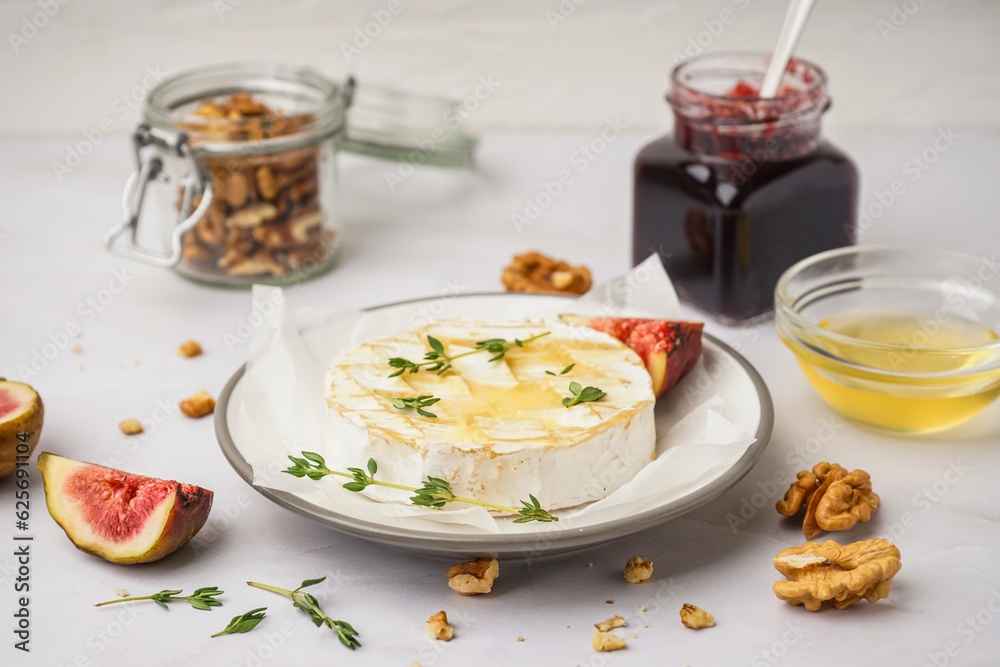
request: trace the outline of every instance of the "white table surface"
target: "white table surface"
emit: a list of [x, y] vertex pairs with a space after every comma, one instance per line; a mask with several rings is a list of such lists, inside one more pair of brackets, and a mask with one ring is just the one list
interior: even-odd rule
[[[170, 273], [109, 255], [100, 246], [101, 235], [117, 220], [119, 192], [131, 162], [126, 142], [111, 138], [60, 184], [50, 164], [65, 153], [66, 139], [2, 139], [0, 177], [6, 196], [0, 231], [0, 374], [13, 378], [58, 331], [75, 322], [82, 331], [80, 355], [64, 349], [31, 382], [45, 399], [46, 421], [39, 449], [203, 486], [215, 491], [215, 507], [203, 532], [181, 551], [153, 565], [124, 567], [109, 564], [75, 550], [45, 510], [40, 475], [31, 472], [31, 654], [14, 650], [10, 622], [15, 608], [14, 483], [0, 480], [0, 615], [3, 619], [2, 665], [262, 664], [455, 665], [486, 664], [560, 665], [997, 664], [1000, 660], [1000, 495], [1000, 403], [954, 431], [918, 440], [883, 437], [841, 420], [813, 394], [769, 323], [728, 329], [710, 321], [705, 329], [736, 346], [761, 371], [773, 395], [777, 418], [771, 443], [752, 473], [721, 498], [659, 528], [588, 552], [530, 564], [505, 562], [491, 595], [462, 599], [448, 588], [443, 572], [452, 563], [400, 553], [334, 532], [275, 506], [244, 483], [222, 458], [210, 418], [194, 421], [174, 412], [141, 438], [124, 438], [116, 428], [122, 418], [152, 419], [160, 402], [170, 405], [202, 388], [216, 394], [246, 356], [242, 346], [229, 351], [222, 338], [248, 313], [249, 293], [199, 287]], [[348, 246], [334, 272], [290, 291], [290, 301], [352, 308], [451, 291], [497, 290], [500, 269], [515, 252], [535, 248], [590, 265], [598, 281], [628, 269], [630, 162], [643, 137], [623, 136], [521, 235], [509, 218], [563, 168], [585, 136], [490, 135], [481, 144], [478, 173], [416, 176], [391, 197], [383, 184], [384, 164], [344, 158], [341, 185]], [[825, 459], [869, 471], [883, 504], [871, 522], [829, 537], [845, 542], [887, 536], [901, 549], [903, 566], [886, 601], [813, 614], [775, 599], [770, 587], [779, 577], [770, 560], [780, 549], [804, 542], [798, 526], [778, 518], [772, 504], [784, 492], [770, 481]], [[1000, 139], [959, 132], [963, 136], [864, 234], [864, 241], [922, 243], [992, 253], [1000, 251], [995, 182]], [[870, 131], [836, 137], [862, 167], [864, 206], [899, 177], [910, 156], [933, 145], [934, 133], [898, 134]], [[316, 592], [330, 614], [354, 623], [364, 647], [352, 655], [285, 600], [243, 584], [250, 579], [293, 588], [302, 578], [330, 577]], [[136, 595], [214, 585], [225, 589], [224, 606], [207, 614], [178, 602], [166, 611], [149, 602], [93, 608], [121, 587]], [[616, 613], [626, 617], [637, 638], [622, 652], [598, 655], [590, 647], [592, 624]], [[260, 605], [269, 607], [267, 619], [251, 634], [209, 639], [235, 615]], [[685, 601], [714, 612], [718, 626], [698, 633], [682, 627], [677, 612]], [[654, 579], [636, 587], [621, 578], [624, 562], [639, 553], [655, 562]], [[423, 622], [440, 609], [447, 610], [457, 636], [448, 644], [430, 641]], [[120, 271], [129, 284], [97, 313], [86, 306]], [[187, 338], [201, 341], [205, 355], [181, 360], [173, 349]], [[743, 510], [747, 523], [730, 526]]]

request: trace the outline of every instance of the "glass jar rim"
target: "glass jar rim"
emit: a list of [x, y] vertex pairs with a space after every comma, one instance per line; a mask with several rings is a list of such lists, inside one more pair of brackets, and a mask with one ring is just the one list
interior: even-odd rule
[[[774, 98], [764, 98], [753, 95], [728, 95], [735, 84], [748, 79], [763, 79], [771, 56], [770, 52], [756, 51], [718, 51], [705, 54], [678, 64], [671, 72], [671, 87], [666, 99], [677, 115], [708, 123], [722, 125], [755, 125], [804, 119], [822, 114], [829, 106], [830, 100], [826, 93], [827, 77], [824, 71], [812, 62], [796, 57], [790, 60], [785, 76], [793, 75], [802, 78], [800, 87], [784, 92], [780, 91]], [[712, 92], [700, 89], [694, 83], [696, 79], [713, 73], [717, 76], [725, 75], [729, 82], [724, 91]], [[729, 110], [733, 113], [719, 114], [720, 110]]]
[[[366, 83], [356, 84], [353, 78], [340, 85], [311, 68], [266, 61], [247, 61], [206, 65], [183, 71], [162, 81], [147, 97], [144, 113], [144, 121], [154, 129], [153, 139], [166, 144], [182, 131], [188, 133], [193, 152], [220, 156], [248, 152], [273, 153], [305, 147], [335, 136], [341, 150], [387, 159], [448, 167], [471, 167], [478, 139], [464, 130], [464, 101], [414, 93]], [[179, 128], [177, 109], [199, 100], [207, 100], [239, 92], [284, 95], [296, 103], [308, 102], [309, 122], [296, 122], [296, 132], [252, 140], [225, 141], [209, 136], [199, 136], [199, 126]], [[215, 122], [216, 129], [223, 124], [231, 127], [235, 121], [224, 119], [223, 123]]]
[[[211, 100], [236, 93], [265, 94], [284, 98], [301, 106], [312, 117], [297, 127], [295, 133], [246, 141], [231, 141], [209, 138], [213, 119], [207, 119], [203, 126], [185, 120], [183, 129], [189, 136], [193, 151], [207, 153], [231, 153], [251, 142], [257, 150], [263, 152], [282, 151], [312, 144], [336, 134], [343, 126], [345, 107], [344, 88], [308, 67], [291, 66], [269, 61], [246, 61], [205, 65], [186, 70], [165, 79], [149, 93], [144, 110], [144, 120], [153, 128], [168, 133], [180, 132], [178, 109], [194, 103]], [[223, 119], [229, 127], [250, 121], [251, 117], [242, 119]], [[203, 128], [207, 136], [199, 136]]]

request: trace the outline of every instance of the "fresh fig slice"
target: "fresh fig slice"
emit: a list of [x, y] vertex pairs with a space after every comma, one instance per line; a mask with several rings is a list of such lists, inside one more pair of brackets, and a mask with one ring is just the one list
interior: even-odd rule
[[19, 460], [26, 461], [38, 442], [43, 425], [44, 409], [41, 398], [31, 386], [23, 383], [0, 380], [0, 478], [11, 474], [16, 468], [18, 454], [25, 458]]
[[213, 492], [196, 486], [127, 473], [122, 471], [42, 452], [38, 458], [38, 468], [42, 473], [49, 512], [74, 544], [81, 550], [113, 563], [130, 564], [156, 561], [175, 551], [188, 542], [201, 528], [207, 520], [213, 502]]
[[561, 319], [568, 323], [587, 327], [609, 334], [627, 345], [641, 357], [652, 379], [654, 392], [658, 399], [667, 394], [681, 378], [693, 369], [702, 351], [702, 333], [704, 323], [641, 318], [593, 318], [577, 315], [560, 315]]

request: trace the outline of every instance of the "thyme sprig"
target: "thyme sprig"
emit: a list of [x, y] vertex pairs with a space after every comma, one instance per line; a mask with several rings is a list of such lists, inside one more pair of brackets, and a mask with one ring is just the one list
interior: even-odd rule
[[289, 590], [256, 582], [245, 582], [250, 586], [278, 593], [289, 597], [293, 602], [293, 606], [308, 613], [314, 624], [318, 627], [325, 625], [335, 631], [340, 642], [351, 651], [362, 645], [356, 637], [359, 633], [346, 621], [335, 620], [326, 615], [322, 610], [316, 597], [308, 593], [303, 592], [302, 589], [323, 582], [326, 577], [321, 578], [304, 580], [299, 587], [293, 590]]
[[120, 598], [98, 603], [93, 606], [104, 606], [110, 604], [131, 601], [150, 600], [167, 609], [167, 603], [173, 601], [187, 601], [196, 609], [210, 611], [213, 606], [222, 606], [222, 602], [218, 601], [214, 597], [225, 593], [217, 587], [198, 588], [189, 596], [180, 596], [182, 589], [161, 591], [152, 595]]
[[265, 615], [266, 607], [252, 610], [240, 615], [233, 617], [225, 629], [210, 636], [213, 638], [228, 634], [240, 634], [248, 632], [254, 629], [263, 619]]
[[315, 481], [330, 475], [352, 478], [342, 487], [350, 491], [359, 492], [372, 485], [409, 491], [416, 494], [409, 499], [413, 505], [439, 508], [450, 502], [458, 502], [477, 505], [510, 513], [520, 516], [513, 523], [523, 523], [531, 521], [548, 522], [558, 521], [558, 517], [552, 515], [544, 509], [533, 495], [529, 494], [530, 502], [521, 500], [523, 507], [519, 509], [455, 495], [449, 484], [446, 480], [429, 476], [420, 488], [395, 484], [375, 479], [378, 467], [375, 459], [369, 459], [366, 470], [359, 468], [347, 468], [348, 472], [332, 470], [327, 467], [324, 458], [317, 453], [302, 451], [302, 458], [288, 456], [293, 465], [282, 471], [299, 478], [306, 477]]
[[552, 371], [546, 370], [545, 373], [552, 376], [561, 376], [566, 374], [572, 370], [575, 366], [575, 363], [573, 363], [564, 368], [563, 370], [558, 373]]
[[569, 390], [572, 396], [563, 398], [562, 404], [568, 408], [581, 403], [600, 401], [607, 393], [595, 387], [589, 386], [583, 389], [580, 384], [576, 382], [571, 382], [569, 386]]
[[545, 332], [523, 340], [506, 341], [505, 339], [489, 339], [477, 342], [475, 349], [455, 355], [448, 355], [445, 351], [443, 343], [435, 337], [428, 335], [427, 340], [428, 345], [431, 349], [424, 354], [424, 361], [417, 363], [401, 357], [390, 358], [388, 362], [390, 366], [399, 369], [388, 377], [395, 377], [407, 372], [416, 373], [422, 367], [427, 366], [426, 370], [441, 375], [452, 368], [452, 362], [456, 359], [482, 352], [490, 352], [493, 356], [488, 361], [493, 362], [503, 359], [508, 351], [516, 347], [522, 347], [528, 343], [550, 334], [552, 332]]
[[415, 397], [392, 397], [385, 394], [381, 394], [390, 400], [394, 408], [401, 410], [414, 409], [418, 415], [430, 418], [437, 418], [436, 414], [424, 409], [442, 400], [431, 395], [422, 395]]

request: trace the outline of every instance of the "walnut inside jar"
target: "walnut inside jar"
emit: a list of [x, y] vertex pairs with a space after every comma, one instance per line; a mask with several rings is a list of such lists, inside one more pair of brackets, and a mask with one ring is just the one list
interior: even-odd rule
[[[182, 262], [196, 273], [246, 278], [263, 277], [277, 278], [304, 271], [325, 261], [333, 250], [335, 236], [332, 230], [324, 228], [320, 196], [320, 166], [322, 147], [316, 145], [273, 153], [256, 150], [240, 150], [235, 144], [262, 141], [298, 133], [314, 119], [312, 113], [284, 114], [246, 93], [236, 93], [226, 97], [202, 102], [179, 127], [190, 134], [198, 163], [212, 180], [215, 196], [204, 217], [183, 239]], [[198, 141], [234, 142], [233, 153], [221, 156], [197, 155]], [[183, 185], [176, 205], [180, 210]], [[195, 197], [192, 205], [197, 206], [201, 198]]]

